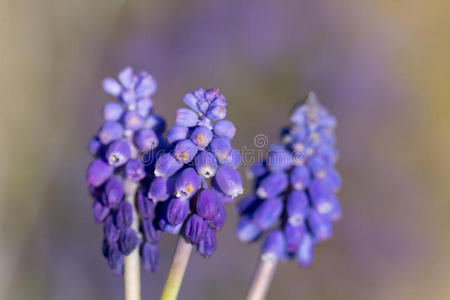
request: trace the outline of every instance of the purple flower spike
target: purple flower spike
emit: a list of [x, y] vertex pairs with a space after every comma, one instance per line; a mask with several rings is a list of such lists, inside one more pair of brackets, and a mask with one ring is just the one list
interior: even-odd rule
[[293, 168], [290, 174], [290, 183], [294, 189], [300, 190], [304, 189], [308, 187], [311, 180], [311, 175], [309, 169], [304, 165], [300, 165], [302, 166], [297, 166]]
[[136, 181], [136, 182], [141, 180], [146, 176], [145, 171], [144, 165], [137, 159], [130, 159], [125, 166], [125, 174], [126, 178], [132, 181]]
[[103, 108], [103, 117], [105, 121], [118, 121], [121, 117], [124, 112], [124, 109], [122, 105], [116, 102], [110, 102], [106, 104], [105, 104]]
[[273, 260], [282, 259], [286, 258], [286, 244], [283, 233], [279, 230], [272, 230], [268, 235], [265, 240], [262, 246], [262, 259], [267, 260]]
[[170, 177], [171, 178], [163, 177], [157, 177], [152, 181], [148, 195], [149, 198], [156, 202], [160, 201], [164, 201], [167, 200], [174, 191], [174, 178]]
[[117, 208], [117, 210], [115, 216], [115, 223], [118, 228], [123, 229], [130, 227], [133, 219], [132, 208], [131, 204], [126, 201], [122, 201]]
[[112, 121], [106, 121], [99, 130], [98, 132], [98, 136], [101, 142], [105, 145], [106, 145], [115, 140], [119, 139], [123, 136], [124, 130], [123, 126], [120, 123]]
[[91, 185], [95, 187], [98, 187], [108, 180], [111, 175], [112, 175], [114, 168], [108, 164], [101, 159], [95, 159], [90, 165], [87, 172], [87, 182]]
[[110, 211], [110, 209], [102, 204], [101, 202], [97, 201], [95, 201], [93, 207], [93, 213], [95, 222], [100, 223], [102, 223], [108, 215]]
[[140, 129], [136, 134], [135, 138], [135, 142], [137, 146], [140, 150], [150, 151], [155, 149], [159, 144], [159, 139], [155, 132], [151, 129]]
[[188, 199], [199, 190], [201, 183], [201, 178], [193, 168], [186, 168], [177, 176], [176, 181], [175, 187], [176, 197], [183, 199]]
[[221, 166], [217, 171], [215, 178], [216, 182], [218, 186], [224, 194], [228, 195], [234, 198], [243, 193], [242, 181], [239, 173], [235, 170], [230, 167], [226, 166]]
[[140, 214], [144, 219], [148, 219], [152, 220], [154, 218], [155, 214], [155, 208], [156, 204], [151, 200], [145, 196], [142, 192], [139, 192], [137, 198], [137, 207]]
[[205, 178], [210, 178], [214, 176], [218, 167], [217, 158], [216, 160], [215, 155], [210, 152], [206, 151], [202, 151], [196, 156], [195, 161], [195, 166], [198, 173], [200, 175]]
[[231, 140], [234, 137], [236, 132], [236, 128], [233, 123], [227, 120], [219, 120], [214, 126], [214, 134], [217, 136]]
[[208, 227], [204, 238], [200, 240], [197, 246], [197, 249], [200, 254], [206, 258], [211, 256], [215, 250], [216, 248], [216, 241], [215, 230]]
[[183, 223], [186, 219], [189, 213], [189, 201], [186, 199], [173, 198], [168, 201], [167, 206], [167, 213], [166, 218], [169, 223], [173, 226], [176, 226]]
[[217, 137], [215, 137], [211, 142], [209, 147], [212, 153], [214, 153], [219, 163], [222, 163], [229, 155], [232, 149], [230, 142], [228, 139]]
[[107, 206], [111, 208], [115, 207], [122, 199], [124, 195], [124, 188], [122, 180], [117, 177], [111, 177], [107, 182], [105, 186], [105, 191], [107, 203]]
[[287, 251], [293, 253], [295, 253], [300, 245], [304, 236], [306, 232], [306, 228], [303, 226], [295, 226], [288, 224], [287, 223], [284, 227], [284, 235], [286, 242]]
[[256, 192], [259, 198], [264, 198], [273, 197], [278, 195], [286, 189], [288, 185], [288, 176], [283, 172], [275, 172], [277, 173], [272, 173], [263, 179], [262, 180]]
[[159, 269], [159, 252], [157, 246], [149, 243], [143, 243], [141, 247], [141, 253], [142, 261], [144, 269], [152, 273]]
[[142, 220], [141, 229], [144, 239], [148, 242], [152, 244], [158, 244], [160, 240], [161, 236], [161, 231], [155, 228], [155, 226], [153, 222], [147, 219], [143, 219], [145, 220]]
[[138, 243], [138, 238], [136, 233], [133, 229], [129, 228], [121, 232], [119, 239], [119, 247], [121, 252], [125, 255], [127, 255], [131, 253], [136, 247]]
[[211, 189], [207, 189], [209, 190], [204, 190], [197, 196], [196, 205], [196, 210], [198, 214], [199, 215], [208, 222], [212, 221], [216, 216], [217, 214], [219, 205], [218, 196], [217, 192]]
[[183, 164], [175, 159], [170, 153], [169, 153], [162, 155], [156, 162], [154, 174], [158, 177], [168, 177], [172, 175], [182, 168]]
[[[238, 205], [237, 210], [241, 216], [236, 232], [237, 236], [242, 240], [248, 242], [253, 241], [266, 232], [271, 232], [262, 247], [263, 257], [268, 253], [273, 257], [280, 258], [296, 258], [300, 266], [305, 267], [309, 266], [313, 259], [313, 249], [315, 244], [326, 240], [332, 236], [332, 222], [338, 220], [342, 214], [340, 205], [336, 193], [341, 185], [341, 179], [334, 167], [339, 153], [335, 147], [336, 138], [334, 132], [336, 125], [336, 120], [319, 103], [314, 93], [310, 93], [302, 103], [296, 107], [290, 117], [292, 124], [282, 129], [281, 133], [282, 145], [272, 145], [266, 158], [252, 166], [249, 172], [249, 177], [255, 181], [253, 193], [243, 199]], [[282, 236], [278, 233], [272, 237], [273, 232], [282, 232]]]
[[185, 108], [180, 108], [182, 109], [178, 109], [176, 113], [175, 120], [176, 125], [188, 127], [192, 127], [196, 125], [198, 123], [199, 119], [197, 114], [193, 111]]
[[107, 158], [109, 164], [114, 167], [118, 167], [125, 164], [129, 159], [131, 155], [131, 152], [129, 144], [126, 141], [122, 140], [116, 140], [109, 145], [106, 154], [106, 160]]
[[306, 268], [310, 266], [313, 260], [313, 254], [314, 244], [313, 239], [311, 235], [307, 233], [308, 234], [305, 234], [299, 247], [296, 253], [296, 259], [298, 263], [301, 267]]
[[303, 223], [309, 212], [309, 201], [307, 196], [304, 191], [294, 190], [289, 193], [287, 200], [286, 207], [287, 218], [287, 222], [295, 226], [299, 226]]
[[174, 150], [174, 157], [180, 162], [185, 164], [188, 163], [193, 160], [196, 154], [197, 154], [198, 148], [191, 140], [187, 139], [177, 142], [177, 143]]
[[208, 227], [206, 222], [199, 216], [195, 214], [192, 214], [188, 219], [186, 224], [185, 233], [186, 236], [192, 244], [197, 245], [200, 240], [204, 239]]
[[267, 229], [275, 224], [282, 212], [283, 207], [283, 203], [281, 198], [269, 198], [266, 200], [261, 202], [255, 211], [253, 217], [253, 221], [257, 226], [263, 230]]
[[169, 130], [167, 134], [167, 139], [169, 143], [174, 143], [174, 142], [186, 139], [188, 137], [188, 133], [189, 131], [188, 127], [175, 125], [170, 129]]
[[191, 136], [191, 140], [201, 149], [203, 150], [208, 146], [211, 141], [213, 137], [213, 135], [212, 131], [208, 128], [204, 126], [198, 126], [193, 132]]
[[105, 219], [104, 224], [104, 234], [106, 241], [110, 244], [112, 244], [118, 241], [120, 234], [120, 229], [116, 227], [113, 216], [111, 215], [110, 215]]

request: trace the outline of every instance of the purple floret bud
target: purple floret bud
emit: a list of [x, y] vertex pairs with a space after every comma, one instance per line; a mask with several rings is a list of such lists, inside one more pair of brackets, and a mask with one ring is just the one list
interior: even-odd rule
[[273, 172], [282, 171], [286, 170], [290, 168], [292, 164], [292, 157], [291, 153], [287, 151], [287, 150], [284, 146], [278, 145], [272, 145], [269, 150], [269, 152], [267, 158], [267, 165], [269, 169]]
[[138, 243], [138, 238], [136, 233], [134, 229], [129, 228], [121, 232], [119, 239], [119, 247], [121, 252], [125, 255], [129, 255], [136, 247]]
[[130, 203], [126, 201], [122, 201], [118, 206], [115, 215], [115, 222], [116, 226], [120, 229], [124, 229], [130, 227], [132, 223], [133, 219], [132, 207]]
[[332, 236], [332, 222], [325, 216], [321, 215], [313, 210], [311, 210], [308, 216], [307, 223], [309, 228], [313, 235], [315, 243], [316, 242], [320, 242], [324, 241], [328, 239]]
[[105, 121], [118, 121], [121, 117], [124, 111], [124, 107], [120, 104], [116, 102], [109, 102], [104, 105], [103, 110], [103, 117]]
[[272, 230], [267, 236], [263, 243], [262, 248], [262, 260], [273, 260], [282, 259], [286, 258], [286, 242], [283, 233], [279, 230]]
[[191, 138], [192, 142], [196, 144], [199, 148], [199, 149], [203, 150], [208, 146], [211, 141], [213, 137], [213, 135], [212, 131], [208, 128], [204, 126], [199, 126], [194, 129], [194, 130], [191, 135]]
[[208, 189], [200, 192], [196, 199], [196, 210], [197, 214], [204, 218], [208, 222], [212, 221], [216, 217], [218, 210], [219, 204], [220, 206], [217, 192], [212, 189]]
[[102, 85], [105, 92], [109, 93], [111, 95], [116, 97], [119, 96], [122, 90], [122, 87], [115, 79], [111, 78], [105, 78]]
[[175, 235], [179, 233], [183, 226], [183, 223], [179, 224], [175, 226], [171, 225], [165, 218], [166, 217], [162, 217], [159, 221], [159, 227], [165, 232]]
[[265, 200], [260, 202], [259, 206], [256, 209], [253, 215], [253, 221], [257, 226], [263, 230], [267, 229], [275, 224], [280, 216], [282, 212], [283, 208], [283, 203], [282, 199], [277, 197], [278, 198], [269, 198]]
[[185, 199], [189, 198], [199, 190], [201, 183], [201, 178], [193, 168], [186, 168], [177, 175], [175, 186], [176, 197], [181, 199]]
[[118, 177], [111, 177], [107, 182], [104, 189], [105, 190], [107, 206], [111, 208], [115, 207], [122, 199], [124, 195], [124, 186], [122, 180]]
[[133, 71], [131, 67], [126, 67], [126, 68], [120, 71], [118, 75], [119, 80], [123, 86], [127, 88], [127, 89], [131, 89], [136, 79], [133, 73]]
[[168, 132], [167, 134], [167, 138], [168, 142], [172, 144], [173, 143], [177, 141], [183, 140], [187, 138], [188, 136], [189, 129], [188, 127], [175, 125], [176, 126], [171, 127]]
[[189, 109], [183, 108], [177, 110], [175, 118], [175, 124], [180, 126], [191, 127], [196, 126], [199, 120], [197, 113]]
[[159, 144], [159, 139], [155, 132], [151, 129], [140, 129], [136, 134], [134, 139], [137, 146], [140, 150], [150, 151], [155, 149]]
[[139, 73], [139, 78], [135, 88], [136, 94], [140, 97], [145, 97], [150, 96], [155, 93], [157, 86], [156, 82], [152, 76], [146, 72], [144, 71], [143, 71]]
[[144, 119], [138, 112], [134, 111], [129, 111], [127, 112], [126, 112], [123, 118], [125, 127], [127, 129], [134, 131], [141, 129], [144, 125]]
[[314, 242], [312, 237], [310, 234], [306, 233], [302, 239], [301, 243], [296, 253], [296, 259], [299, 265], [302, 267], [306, 268], [310, 266], [313, 260], [313, 256]]
[[220, 230], [223, 226], [226, 220], [226, 211], [224, 205], [220, 203], [218, 203], [217, 211], [216, 214], [212, 220], [208, 222], [209, 227], [210, 227], [216, 230]]
[[283, 192], [288, 186], [288, 175], [284, 172], [276, 172], [270, 174], [261, 181], [256, 192], [258, 196], [263, 199], [265, 198], [272, 197], [276, 196]]
[[321, 178], [325, 177], [328, 166], [323, 159], [317, 156], [312, 156], [314, 157], [309, 158], [307, 162], [307, 164], [311, 171], [313, 175], [317, 178]]
[[216, 137], [214, 137], [209, 146], [211, 152], [214, 153], [219, 163], [221, 163], [227, 158], [230, 153], [232, 148], [229, 140], [224, 138]]
[[149, 98], [142, 98], [136, 102], [136, 111], [143, 117], [147, 117], [149, 113], [150, 113], [153, 106], [153, 101]]
[[89, 143], [88, 148], [90, 153], [95, 156], [100, 156], [103, 150], [103, 146], [101, 142], [98, 137], [93, 137]]
[[286, 224], [284, 227], [284, 235], [286, 242], [287, 251], [291, 253], [295, 253], [300, 245], [305, 234], [306, 234], [306, 230], [305, 226], [294, 226], [290, 224]]
[[123, 126], [119, 123], [114, 121], [106, 121], [100, 128], [98, 132], [98, 136], [101, 142], [105, 145], [106, 145], [115, 140], [119, 139], [123, 136], [124, 130]]
[[156, 204], [151, 200], [147, 197], [145, 196], [143, 192], [139, 192], [137, 196], [137, 208], [140, 214], [144, 219], [148, 219], [153, 220], [153, 219], [155, 215], [155, 208]]
[[166, 218], [169, 223], [173, 226], [176, 226], [183, 223], [186, 219], [189, 213], [189, 200], [185, 199], [175, 198], [173, 198], [168, 201], [166, 211], [167, 213]]
[[183, 167], [183, 163], [180, 162], [176, 159], [169, 153], [167, 153], [158, 158], [158, 159], [155, 166], [155, 170], [154, 172], [155, 176], [160, 177], [168, 177], [172, 175], [177, 172], [177, 171]]
[[120, 229], [116, 227], [114, 220], [114, 216], [110, 215], [105, 219], [104, 224], [104, 234], [106, 241], [110, 244], [112, 244], [118, 241], [120, 234]]
[[215, 177], [215, 181], [222, 192], [226, 195], [230, 196], [234, 198], [243, 193], [242, 181], [239, 173], [235, 170], [230, 167], [226, 166], [221, 166], [217, 171]]
[[308, 214], [309, 210], [309, 201], [307, 196], [305, 192], [298, 190], [292, 190], [289, 194], [287, 198], [286, 207], [287, 218], [287, 222], [295, 226], [298, 226], [304, 223], [305, 219]]
[[188, 239], [192, 244], [197, 245], [200, 240], [204, 239], [206, 232], [208, 227], [206, 222], [203, 219], [203, 218], [195, 214], [192, 214], [188, 219], [186, 223], [185, 230], [185, 234]]
[[309, 186], [311, 179], [311, 174], [309, 170], [305, 165], [300, 165], [302, 166], [296, 166], [291, 170], [290, 175], [290, 183], [294, 189], [301, 190], [306, 188]]
[[239, 151], [233, 148], [232, 148], [229, 155], [228, 156], [222, 163], [222, 164], [230, 167], [234, 169], [238, 168], [240, 166], [242, 159], [241, 155]]
[[217, 122], [216, 122], [214, 126], [214, 134], [217, 136], [231, 140], [235, 135], [236, 131], [236, 128], [232, 122], [227, 120], [221, 120]]
[[160, 240], [161, 235], [161, 231], [155, 228], [155, 226], [153, 222], [148, 219], [143, 219], [141, 223], [141, 230], [146, 241], [152, 244], [158, 244]]
[[195, 167], [199, 175], [203, 176], [205, 178], [210, 178], [214, 176], [218, 167], [217, 159], [216, 159], [214, 154], [210, 152], [206, 151], [201, 151], [195, 158]]
[[194, 94], [195, 93], [187, 93], [183, 98], [183, 103], [190, 107], [190, 108], [196, 112], [199, 112], [199, 109], [197, 105], [198, 99]]
[[93, 207], [93, 213], [95, 222], [100, 223], [102, 223], [108, 215], [110, 211], [110, 209], [102, 204], [100, 201], [95, 201]]
[[125, 177], [130, 180], [136, 182], [141, 180], [146, 176], [145, 169], [145, 168], [142, 162], [141, 162], [137, 159], [130, 159], [125, 166]]
[[109, 164], [114, 167], [118, 167], [125, 164], [130, 158], [131, 154], [131, 150], [129, 145], [126, 141], [122, 140], [116, 140], [109, 145], [106, 152], [106, 158]]
[[197, 154], [198, 148], [191, 140], [187, 139], [179, 141], [178, 141], [175, 147], [174, 152], [174, 157], [180, 162], [184, 164], [186, 164], [193, 160], [196, 154]]
[[332, 207], [331, 202], [334, 195], [332, 188], [327, 180], [320, 179], [316, 179], [312, 181], [309, 187], [309, 192], [311, 199], [312, 203], [319, 213], [326, 214], [330, 211]]
[[124, 261], [124, 256], [119, 249], [119, 245], [116, 243], [107, 246], [107, 258], [108, 264], [110, 268], [115, 269], [123, 265]]
[[174, 191], [175, 187], [174, 186], [174, 178], [172, 177], [166, 178], [168, 177], [157, 177], [155, 178], [154, 178], [150, 186], [148, 197], [154, 201], [154, 202], [163, 201], [167, 200]]
[[197, 249], [200, 254], [206, 258], [211, 256], [215, 250], [217, 245], [216, 241], [215, 230], [208, 227], [205, 235], [203, 239], [201, 239], [197, 245]]
[[90, 165], [87, 172], [87, 182], [91, 185], [95, 187], [98, 187], [108, 180], [109, 178], [113, 173], [114, 168], [101, 159], [95, 159]]
[[260, 228], [253, 223], [251, 219], [247, 217], [244, 217], [240, 219], [235, 231], [235, 233], [240, 240], [244, 242], [249, 242], [255, 240], [261, 233], [262, 232]]
[[143, 268], [148, 271], [151, 272], [155, 272], [159, 267], [159, 252], [157, 246], [149, 243], [143, 243], [141, 247], [141, 253]]
[[211, 105], [208, 110], [207, 115], [206, 113], [207, 118], [211, 120], [211, 121], [215, 121], [224, 119], [226, 117], [227, 111], [225, 107], [220, 105]]

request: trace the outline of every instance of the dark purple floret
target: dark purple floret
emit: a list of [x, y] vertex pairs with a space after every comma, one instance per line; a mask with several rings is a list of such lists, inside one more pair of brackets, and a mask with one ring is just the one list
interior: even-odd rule
[[110, 244], [112, 244], [118, 241], [120, 234], [120, 229], [115, 225], [114, 218], [111, 214], [105, 219], [104, 224], [104, 234], [106, 241]]
[[108, 215], [110, 211], [110, 209], [102, 204], [100, 201], [95, 201], [93, 206], [93, 210], [94, 220], [98, 223], [102, 223]]
[[127, 255], [131, 253], [136, 247], [138, 243], [138, 238], [136, 233], [133, 229], [129, 228], [121, 232], [119, 239], [119, 247], [121, 252], [125, 255]]
[[121, 229], [125, 229], [131, 226], [132, 220], [133, 220], [133, 216], [132, 207], [130, 203], [126, 201], [122, 201], [118, 206], [115, 215], [115, 223], [117, 227]]
[[255, 180], [254, 192], [245, 198], [238, 204], [237, 209], [241, 217], [236, 229], [237, 236], [244, 242], [252, 242], [265, 233], [270, 232], [262, 246], [263, 258], [268, 256], [282, 259], [295, 257], [301, 267], [308, 267], [312, 262], [314, 245], [328, 239], [332, 236], [332, 222], [338, 220], [341, 215], [341, 207], [335, 194], [341, 186], [341, 179], [334, 167], [337, 160], [338, 152], [335, 147], [335, 134], [336, 120], [319, 104], [315, 95], [311, 92], [304, 102], [297, 106], [291, 116], [291, 126], [283, 129], [281, 133], [282, 144], [271, 145], [266, 159], [253, 165], [248, 172], [249, 178]]
[[216, 191], [211, 189], [201, 191], [197, 197], [196, 202], [196, 210], [197, 214], [201, 216], [205, 220], [208, 222], [212, 221], [216, 217], [218, 213], [219, 207], [219, 197]]
[[215, 181], [223, 193], [230, 196], [234, 198], [243, 193], [242, 181], [239, 173], [235, 170], [230, 167], [226, 166], [222, 166], [216, 171]]
[[146, 176], [144, 164], [139, 160], [137, 159], [130, 159], [125, 166], [125, 177], [130, 180], [132, 181], [136, 181], [136, 182], [141, 180]]
[[201, 183], [201, 179], [197, 172], [192, 168], [186, 168], [178, 174], [176, 178], [175, 189], [175, 194], [177, 198], [184, 199], [188, 199], [198, 191], [200, 187]]
[[113, 176], [115, 177], [112, 177], [106, 182], [104, 190], [105, 190], [107, 206], [111, 208], [115, 207], [122, 199], [124, 195], [124, 189], [123, 182], [119, 177]]
[[155, 215], [155, 210], [156, 204], [151, 200], [147, 197], [145, 196], [143, 192], [139, 192], [137, 198], [137, 207], [140, 214], [144, 219], [148, 219], [153, 220], [153, 219]]
[[215, 230], [210, 228], [208, 228], [205, 235], [203, 239], [201, 239], [197, 245], [197, 249], [200, 254], [205, 257], [209, 257], [212, 255], [216, 248], [216, 243], [217, 245], [216, 239]]
[[161, 236], [161, 231], [156, 228], [154, 222], [148, 219], [144, 219], [142, 220], [141, 221], [141, 231], [143, 234], [144, 239], [148, 242], [155, 245], [159, 243]]
[[203, 218], [195, 214], [192, 214], [188, 219], [186, 224], [185, 227], [185, 234], [188, 239], [191, 243], [195, 245], [201, 240], [204, 238], [208, 227], [206, 222], [203, 219]]
[[154, 202], [163, 201], [167, 200], [174, 191], [175, 178], [171, 177], [167, 178], [168, 177], [156, 177], [152, 182], [150, 186], [150, 191], [149, 189], [148, 197], [154, 201]]
[[108, 180], [109, 177], [113, 174], [114, 168], [107, 163], [102, 159], [95, 159], [90, 165], [87, 172], [87, 182], [91, 185], [95, 187], [98, 187]]
[[145, 270], [146, 270], [150, 272], [155, 272], [159, 267], [159, 252], [157, 246], [149, 243], [143, 243], [141, 247], [141, 251], [142, 264]]
[[166, 218], [169, 223], [173, 226], [176, 226], [183, 223], [186, 219], [189, 213], [189, 202], [187, 199], [173, 198], [167, 202], [167, 213]]

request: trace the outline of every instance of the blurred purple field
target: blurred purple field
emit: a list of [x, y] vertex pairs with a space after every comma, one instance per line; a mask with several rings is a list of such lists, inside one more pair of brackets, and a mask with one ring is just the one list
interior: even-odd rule
[[[121, 0], [85, 2], [69, 1], [5, 1], [0, 4], [0, 77], [3, 99], [0, 111], [0, 267], [0, 299], [121, 299], [121, 279], [112, 275], [100, 252], [102, 228], [93, 222], [90, 199], [85, 182], [85, 172], [90, 159], [86, 145], [101, 123], [100, 109], [109, 98], [101, 89], [102, 78], [114, 75], [125, 66], [148, 70], [158, 82], [158, 90], [153, 98], [155, 110], [173, 124], [174, 113], [185, 93], [200, 87], [218, 87], [228, 100], [228, 119], [233, 121], [238, 129], [233, 145], [255, 149], [254, 137], [264, 133], [272, 144], [277, 142], [279, 129], [287, 123], [292, 106], [311, 90], [316, 92], [320, 100], [338, 119], [337, 137], [340, 154], [338, 167], [344, 181], [339, 197], [343, 207], [343, 218], [335, 224], [334, 238], [318, 246], [312, 267], [305, 271], [292, 262], [279, 265], [267, 299], [449, 299], [450, 288], [446, 281], [450, 275], [450, 175], [450, 84], [450, 26], [448, 1], [340, 1], [195, 1], [127, 2]], [[196, 253], [191, 258], [179, 299], [242, 299], [258, 258], [259, 246], [242, 244], [233, 234], [238, 217], [229, 205], [227, 222], [218, 235], [218, 250], [207, 260]], [[171, 261], [176, 238], [165, 234], [160, 246], [161, 266], [156, 274], [143, 273], [143, 298], [154, 299], [160, 295]], [[239, 170], [244, 177], [246, 168], [242, 166]]]

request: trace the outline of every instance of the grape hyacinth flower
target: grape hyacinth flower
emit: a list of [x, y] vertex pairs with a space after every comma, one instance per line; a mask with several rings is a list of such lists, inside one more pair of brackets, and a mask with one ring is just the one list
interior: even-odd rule
[[241, 217], [236, 229], [236, 234], [241, 241], [253, 242], [266, 235], [262, 247], [261, 261], [247, 299], [256, 299], [254, 295], [264, 295], [268, 286], [276, 264], [277, 260], [295, 259], [301, 267], [307, 267], [312, 263], [314, 246], [332, 237], [332, 223], [341, 217], [341, 208], [336, 194], [341, 184], [340, 176], [334, 168], [338, 154], [335, 145], [335, 134], [336, 120], [324, 107], [320, 105], [315, 94], [311, 92], [301, 104], [296, 107], [290, 117], [291, 126], [281, 131], [282, 144], [272, 145], [265, 159], [252, 166], [249, 171], [249, 177], [254, 180], [254, 192], [246, 197], [236, 206]]
[[[89, 149], [94, 158], [87, 171], [87, 181], [92, 195], [95, 200], [93, 208], [95, 222], [103, 224], [104, 236], [102, 250], [110, 268], [118, 275], [123, 274], [125, 265], [125, 282], [130, 275], [139, 283], [139, 252], [141, 256], [142, 265], [146, 270], [155, 271], [159, 264], [159, 254], [157, 246], [161, 233], [154, 224], [155, 214], [155, 203], [147, 197], [146, 188], [151, 177], [147, 176], [148, 169], [153, 171], [154, 166], [151, 162], [143, 161], [143, 156], [150, 157], [164, 147], [164, 141], [161, 136], [165, 127], [165, 122], [163, 118], [153, 113], [153, 102], [151, 97], [156, 90], [156, 83], [151, 75], [144, 71], [134, 75], [131, 68], [126, 68], [118, 74], [118, 81], [112, 78], [105, 79], [103, 83], [103, 89], [109, 94], [116, 97], [118, 101], [106, 103], [103, 108], [103, 124], [89, 144]], [[136, 288], [125, 285], [125, 299], [135, 299], [127, 296], [137, 293]], [[133, 270], [138, 273], [132, 275]]]
[[222, 227], [226, 218], [225, 205], [235, 200], [237, 196], [243, 193], [242, 181], [240, 175], [236, 169], [241, 163], [241, 157], [239, 152], [231, 146], [231, 140], [237, 131], [232, 122], [225, 120], [227, 103], [224, 95], [220, 93], [218, 89], [199, 89], [185, 95], [182, 101], [190, 108], [181, 108], [176, 111], [175, 124], [172, 128], [168, 130], [167, 139], [170, 144], [169, 151], [157, 159], [154, 174], [156, 178], [149, 187], [149, 198], [156, 202], [161, 202], [159, 213], [159, 227], [162, 231], [180, 235], [174, 260], [182, 261], [185, 265], [173, 264], [161, 299], [175, 299], [181, 284], [182, 276], [188, 261], [193, 244], [202, 256], [207, 257], [212, 255], [217, 245], [216, 234]]

